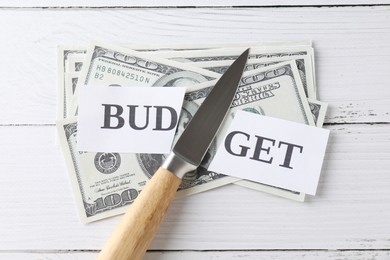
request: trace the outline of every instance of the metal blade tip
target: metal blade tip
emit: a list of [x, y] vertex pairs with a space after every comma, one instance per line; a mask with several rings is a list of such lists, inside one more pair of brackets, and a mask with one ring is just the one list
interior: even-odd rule
[[215, 85], [191, 120], [173, 148], [173, 152], [194, 165], [199, 165], [206, 152], [224, 120], [233, 100], [235, 94], [244, 70], [250, 50], [249, 48], [241, 54], [221, 77]]

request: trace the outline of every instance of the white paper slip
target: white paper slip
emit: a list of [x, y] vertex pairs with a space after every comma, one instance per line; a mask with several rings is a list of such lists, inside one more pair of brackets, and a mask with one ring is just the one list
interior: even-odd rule
[[264, 116], [243, 111], [237, 111], [233, 120], [214, 158], [209, 167], [209, 170], [233, 176], [287, 189], [303, 192], [311, 195], [315, 195], [320, 175], [328, 139], [329, 135], [329, 130], [314, 127], [285, 120]]
[[179, 118], [185, 91], [185, 88], [151, 87], [107, 87], [85, 86], [80, 89], [79, 111], [78, 118], [78, 134], [77, 147], [79, 151], [103, 152], [102, 151], [137, 153], [157, 153], [164, 154], [170, 152], [172, 143]]

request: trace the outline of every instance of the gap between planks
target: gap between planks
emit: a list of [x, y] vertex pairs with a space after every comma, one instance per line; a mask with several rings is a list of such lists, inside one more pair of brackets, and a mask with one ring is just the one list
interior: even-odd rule
[[[201, 253], [204, 252], [212, 253], [225, 252], [352, 252], [357, 251], [372, 252], [381, 251], [390, 252], [390, 249], [386, 248], [366, 249], [356, 248], [358, 249], [235, 249], [215, 250], [209, 249], [211, 250], [169, 250], [171, 249], [163, 250], [147, 250], [148, 253], [162, 253], [166, 252], [173, 253], [178, 252], [176, 253], [183, 252], [197, 252]], [[0, 254], [11, 253], [36, 253], [51, 254], [55, 253], [57, 254], [80, 253], [99, 253], [101, 250], [89, 249], [66, 249], [68, 250], [60, 249], [56, 250], [56, 249], [49, 250], [41, 249], [35, 249], [33, 250], [0, 250]]]
[[267, 8], [271, 9], [274, 8], [340, 8], [363, 7], [389, 7], [390, 4], [382, 3], [376, 3], [374, 4], [324, 4], [312, 5], [314, 4], [306, 5], [214, 5], [196, 6], [192, 5], [184, 6], [174, 6], [166, 5], [168, 6], [156, 5], [144, 6], [140, 5], [128, 6], [111, 6], [107, 5], [97, 6], [79, 6], [75, 5], [65, 6], [0, 6], [0, 10], [15, 9], [44, 9], [42, 10], [51, 9], [72, 9], [76, 10], [81, 9], [83, 10], [88, 9], [214, 9], [237, 8], [256, 8], [260, 9]]

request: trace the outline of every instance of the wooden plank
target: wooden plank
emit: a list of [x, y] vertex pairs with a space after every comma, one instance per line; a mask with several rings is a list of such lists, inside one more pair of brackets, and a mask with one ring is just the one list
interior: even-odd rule
[[7, 51], [7, 55], [3, 55], [0, 70], [8, 77], [0, 77], [0, 108], [0, 124], [53, 124], [56, 114], [57, 76], [56, 47], [61, 44], [87, 44], [92, 40], [114, 43], [208, 43], [241, 42], [313, 39], [316, 52], [316, 62], [319, 95], [320, 99], [330, 103], [327, 123], [357, 122], [390, 122], [389, 106], [390, 100], [390, 89], [387, 85], [388, 68], [390, 67], [390, 26], [390, 11], [389, 7], [355, 8], [344, 8], [236, 8], [176, 9], [84, 10], [41, 10], [37, 12], [19, 9], [0, 9], [0, 23], [9, 25], [2, 28], [2, 38], [8, 40], [0, 42], [0, 48]]
[[[175, 252], [148, 252], [143, 260], [200, 260], [198, 259], [207, 260], [221, 259], [228, 260], [256, 260], [260, 259], [265, 260], [288, 260], [292, 259], [301, 260], [310, 260], [314, 259], [319, 260], [333, 260], [348, 259], [371, 260], [388, 260], [390, 257], [390, 252], [385, 250], [377, 250], [373, 251], [231, 251], [223, 252], [219, 251], [213, 252], [187, 252], [183, 251]], [[18, 252], [16, 253], [0, 253], [0, 258], [4, 259], [23, 260], [27, 259], [36, 260], [40, 259], [63, 260], [95, 260], [97, 256], [97, 252], [60, 252], [56, 253], [32, 252]]]
[[[151, 249], [178, 250], [216, 250], [335, 249], [363, 249], [367, 250], [390, 249], [390, 190], [388, 186], [390, 179], [388, 172], [390, 165], [390, 124], [363, 125], [355, 125], [327, 126], [332, 131], [317, 197], [308, 197], [306, 203], [299, 203], [233, 185], [227, 186], [188, 197], [176, 199], [169, 211], [166, 219], [153, 241]], [[48, 126], [2, 126], [0, 130], [0, 146], [4, 152], [0, 158], [2, 173], [0, 177], [0, 185], [3, 212], [0, 216], [0, 251], [21, 250], [99, 250], [121, 217], [115, 217], [86, 225], [79, 223], [70, 185], [61, 153], [53, 143], [54, 127]]]
[[258, 6], [313, 6], [317, 5], [324, 6], [331, 6], [336, 5], [340, 6], [345, 5], [372, 5], [389, 4], [389, 0], [383, 0], [379, 2], [374, 0], [345, 0], [341, 1], [333, 0], [319, 0], [315, 1], [305, 0], [301, 0], [292, 2], [287, 0], [264, 1], [248, 0], [239, 1], [225, 0], [218, 0], [208, 1], [204, 0], [188, 1], [171, 0], [162, 2], [154, 0], [145, 0], [141, 2], [133, 0], [128, 1], [124, 0], [109, 1], [105, 0], [86, 0], [82, 1], [78, 0], [59, 0], [55, 1], [47, 0], [40, 0], [20, 1], [16, 2], [11, 0], [1, 0], [0, 7], [131, 7], [178, 7], [189, 6], [208, 7], [212, 6], [216, 7], [221, 6], [251, 6], [249, 7]]

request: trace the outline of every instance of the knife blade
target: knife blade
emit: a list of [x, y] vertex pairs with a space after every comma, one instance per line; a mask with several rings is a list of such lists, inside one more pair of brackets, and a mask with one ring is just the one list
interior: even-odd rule
[[236, 59], [236, 60], [220, 78], [204, 101], [187, 126], [162, 165], [153, 176], [146, 186], [127, 211], [98, 256], [98, 259], [103, 260], [112, 259], [119, 260], [123, 259], [136, 260], [142, 259], [163, 219], [168, 208], [174, 197], [184, 175], [188, 172], [195, 170], [200, 164], [203, 158], [224, 120], [229, 110], [241, 78], [249, 53], [249, 48]]

